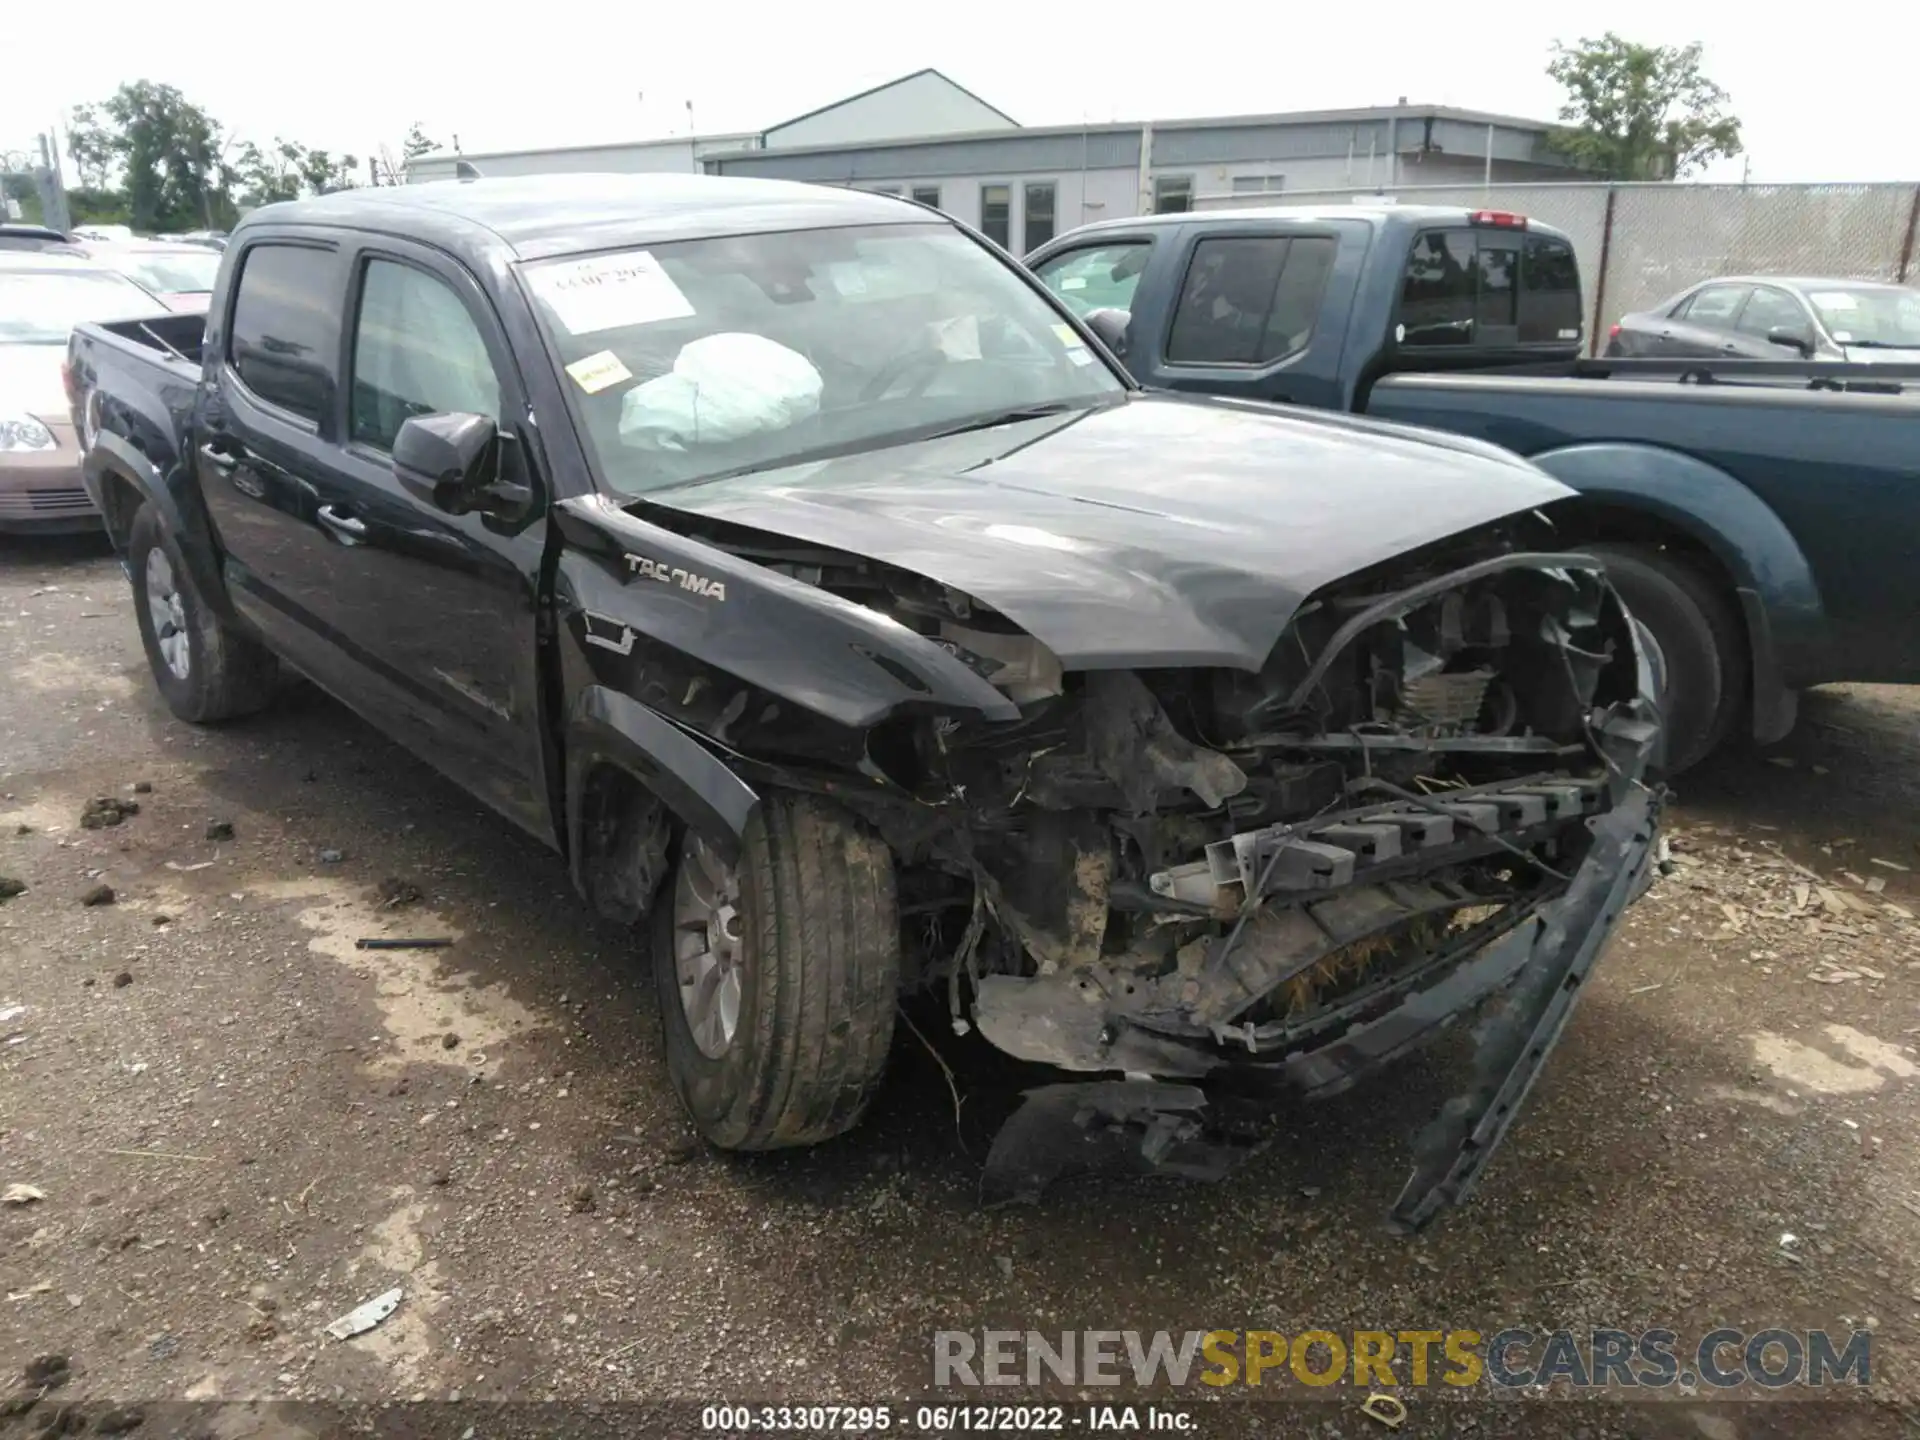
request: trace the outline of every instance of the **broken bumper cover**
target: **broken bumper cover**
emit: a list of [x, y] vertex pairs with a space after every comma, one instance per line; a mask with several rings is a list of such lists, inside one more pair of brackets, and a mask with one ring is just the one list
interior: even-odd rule
[[[973, 1011], [984, 1036], [1015, 1055], [1071, 1069], [1196, 1079], [1230, 1069], [1237, 1091], [1251, 1078], [1311, 1099], [1336, 1094], [1478, 1012], [1472, 1078], [1414, 1138], [1414, 1169], [1390, 1213], [1396, 1228], [1415, 1230], [1469, 1196], [1549, 1057], [1616, 922], [1650, 880], [1662, 796], [1644, 781], [1660, 737], [1647, 682], [1638, 703], [1613, 709], [1593, 736], [1607, 768], [1597, 779], [1515, 782], [1423, 805], [1417, 797], [1345, 817], [1314, 832], [1236, 836], [1192, 865], [1154, 877], [1159, 903], [1180, 903], [1185, 881], [1253, 877], [1250, 891], [1295, 902], [1284, 912], [1298, 942], [1236, 948], [1238, 926], [1197, 974], [1140, 983], [1088, 969], [1026, 979], [985, 977]], [[1114, 1167], [1113, 1154], [1129, 1155], [1125, 1169], [1221, 1170], [1250, 1149], [1245, 1139], [1209, 1122], [1206, 1092], [1196, 1086], [1129, 1080], [1042, 1087], [996, 1138], [983, 1184], [988, 1202], [1029, 1199], [1060, 1174]], [[1534, 897], [1509, 903], [1414, 964], [1303, 1019], [1234, 1024], [1254, 1000], [1355, 938], [1482, 900], [1421, 872], [1497, 848], [1520, 852], [1551, 829], [1582, 824], [1588, 837], [1578, 865]], [[1326, 893], [1317, 902], [1286, 891]]]
[[[1592, 849], [1564, 894], [1455, 974], [1453, 984], [1482, 969], [1498, 985], [1509, 972], [1518, 979], [1503, 1008], [1485, 1020], [1478, 1035], [1470, 1088], [1449, 1100], [1414, 1140], [1415, 1167], [1391, 1211], [1394, 1222], [1414, 1230], [1470, 1195], [1489, 1156], [1505, 1136], [1562, 1032], [1615, 923], [1650, 878], [1658, 816], [1658, 797], [1638, 785], [1594, 825]], [[1418, 1031], [1446, 1023], [1410, 1002], [1358, 1035], [1344, 1037], [1331, 1048], [1350, 1047], [1338, 1063], [1362, 1063], [1417, 1043]]]

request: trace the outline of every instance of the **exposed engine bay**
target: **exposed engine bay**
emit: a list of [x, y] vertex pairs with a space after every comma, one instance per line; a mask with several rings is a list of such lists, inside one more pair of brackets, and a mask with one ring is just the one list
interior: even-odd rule
[[1018, 705], [1017, 721], [900, 711], [868, 730], [858, 766], [868, 784], [783, 765], [778, 783], [820, 790], [870, 822], [892, 849], [908, 931], [909, 983], [944, 994], [955, 1024], [1021, 1059], [1128, 1080], [1038, 1090], [995, 1145], [987, 1185], [1000, 1199], [1029, 1197], [1060, 1169], [1060, 1129], [1138, 1164], [1217, 1174], [1225, 1152], [1206, 1143], [1205, 1077], [1313, 1096], [1334, 1094], [1468, 1015], [1480, 1015], [1477, 1080], [1424, 1131], [1395, 1219], [1414, 1227], [1466, 1194], [1545, 1057], [1612, 922], [1644, 882], [1659, 805], [1647, 773], [1658, 739], [1656, 665], [1592, 559], [1553, 551], [1542, 521], [1527, 517], [1375, 566], [1309, 597], [1257, 674], [1223, 668], [1070, 670], [1041, 642], [969, 595], [878, 562], [730, 533], [707, 541], [869, 610], [939, 645]]

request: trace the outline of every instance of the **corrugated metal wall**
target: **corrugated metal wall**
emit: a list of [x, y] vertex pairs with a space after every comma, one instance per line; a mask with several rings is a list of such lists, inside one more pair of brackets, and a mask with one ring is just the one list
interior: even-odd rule
[[776, 149], [707, 162], [714, 173], [784, 179], [852, 182], [885, 181], [940, 177], [976, 177], [1138, 167], [1141, 132], [1130, 129], [1030, 136], [1016, 134], [971, 140], [854, 148], [829, 152], [783, 153]]
[[[1226, 163], [1282, 161], [1306, 157], [1340, 157], [1351, 153], [1364, 160], [1371, 143], [1382, 157], [1387, 153], [1388, 125], [1384, 120], [1341, 124], [1217, 126], [1189, 128], [1155, 127], [1152, 160], [1155, 169]], [[1410, 122], [1404, 125], [1397, 141], [1405, 151], [1418, 138], [1417, 126]]]

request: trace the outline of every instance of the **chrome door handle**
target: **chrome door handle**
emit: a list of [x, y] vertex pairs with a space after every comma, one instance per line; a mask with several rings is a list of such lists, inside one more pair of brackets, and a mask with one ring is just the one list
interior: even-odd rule
[[223, 476], [231, 476], [239, 464], [239, 456], [233, 453], [217, 449], [211, 444], [203, 444], [198, 451], [202, 460]]
[[361, 542], [365, 538], [367, 527], [363, 521], [350, 515], [341, 513], [328, 503], [318, 507], [317, 516], [323, 525], [347, 543], [352, 544]]

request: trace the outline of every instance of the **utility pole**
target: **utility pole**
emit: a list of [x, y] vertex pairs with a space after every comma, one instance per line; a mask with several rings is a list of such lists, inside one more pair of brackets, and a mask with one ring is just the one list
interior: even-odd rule
[[1079, 223], [1083, 224], [1087, 222], [1087, 194], [1090, 140], [1090, 112], [1083, 108], [1082, 149], [1080, 172]]
[[43, 133], [38, 136], [41, 164], [35, 171], [33, 177], [41, 199], [43, 220], [50, 228], [66, 233], [70, 231], [71, 221], [59, 168], [56, 142], [51, 134]]

